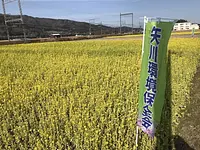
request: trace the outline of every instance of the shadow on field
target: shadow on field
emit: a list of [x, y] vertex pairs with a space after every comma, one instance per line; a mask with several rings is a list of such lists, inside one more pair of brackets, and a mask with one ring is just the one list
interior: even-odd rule
[[156, 145], [155, 150], [172, 150], [174, 144], [174, 146], [175, 150], [193, 150], [184, 140], [184, 139], [177, 135], [175, 136], [172, 135], [172, 126], [171, 128], [172, 122], [172, 112], [171, 108], [172, 102], [172, 96], [171, 98], [172, 92], [172, 86], [171, 81], [172, 83], [171, 74], [171, 70], [172, 72], [171, 65], [171, 56], [173, 55], [171, 51], [169, 51], [168, 54], [167, 66], [166, 77], [166, 86], [165, 101], [161, 117], [161, 121], [159, 126], [157, 130], [156, 137], [157, 135], [157, 141]]
[[176, 150], [195, 150], [189, 146], [184, 140], [184, 139], [177, 135], [178, 136], [174, 136], [174, 145]]

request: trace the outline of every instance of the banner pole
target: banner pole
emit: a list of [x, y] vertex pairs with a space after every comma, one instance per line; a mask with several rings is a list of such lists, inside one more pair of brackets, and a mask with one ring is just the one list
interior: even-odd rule
[[[144, 19], [143, 33], [143, 38], [142, 51], [142, 55], [143, 57], [144, 50], [144, 46], [145, 34], [146, 24], [148, 21], [148, 19], [145, 15], [143, 19]], [[138, 139], [139, 135], [139, 128], [136, 124], [136, 142], [135, 140], [136, 146], [136, 150], [138, 149], [138, 141], [139, 137]]]
[[142, 57], [144, 52], [144, 48], [145, 36], [146, 24], [148, 21], [148, 19], [145, 15], [144, 17], [144, 22], [143, 33], [143, 37], [142, 50]]
[[136, 146], [136, 150], [138, 150], [138, 141], [139, 133], [139, 129], [137, 125], [136, 127], [136, 142], [135, 140]]

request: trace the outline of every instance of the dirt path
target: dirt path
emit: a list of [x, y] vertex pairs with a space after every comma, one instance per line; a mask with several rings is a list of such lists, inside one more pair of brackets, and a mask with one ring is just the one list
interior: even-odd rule
[[179, 138], [181, 137], [183, 140], [184, 138], [185, 143], [178, 143], [179, 141], [177, 138], [177, 143], [175, 143], [177, 150], [192, 150], [192, 149], [196, 150], [200, 150], [200, 67], [199, 67], [193, 79], [192, 84], [193, 82], [192, 90], [190, 95], [191, 99], [191, 102], [185, 114], [187, 114], [182, 119], [179, 126], [178, 131]]

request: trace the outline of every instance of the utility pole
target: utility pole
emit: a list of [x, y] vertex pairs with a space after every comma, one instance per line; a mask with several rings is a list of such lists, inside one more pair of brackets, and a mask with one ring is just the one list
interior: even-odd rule
[[120, 12], [120, 35], [121, 33], [121, 25], [122, 27], [121, 18], [122, 14]]
[[7, 23], [6, 19], [7, 21], [6, 14], [5, 2], [6, 1], [2, 0], [2, 4], [4, 16], [4, 20], [6, 28], [7, 37], [10, 42], [10, 40], [9, 31]]
[[92, 23], [96, 22], [95, 21], [95, 19], [89, 19], [89, 34], [90, 36], [92, 34], [91, 27], [92, 29], [91, 24]]
[[[22, 12], [21, 1], [19, 0], [2, 0], [2, 4], [4, 16], [5, 25], [6, 27], [7, 37], [10, 42], [10, 37], [9, 28], [10, 24], [21, 24], [22, 29], [24, 38], [24, 41], [26, 41], [26, 35], [24, 25], [23, 16]], [[19, 16], [21, 17], [13, 19], [9, 19], [7, 18], [6, 9], [6, 5], [10, 3], [16, 2], [16, 1], [18, 2]]]
[[134, 33], [134, 29], [133, 20], [133, 12], [132, 14], [132, 35]]
[[26, 35], [24, 25], [23, 16], [21, 4], [20, 0], [18, 0], [18, 6], [19, 8], [21, 21], [22, 27], [24, 38], [25, 41], [26, 39]]
[[121, 27], [122, 29], [122, 18], [121, 20], [122, 16], [130, 16], [131, 14], [132, 18], [132, 24], [131, 22], [132, 26], [132, 34], [134, 30], [133, 19], [133, 13], [120, 13], [120, 35], [122, 31]]
[[102, 21], [101, 23], [101, 36], [102, 34]]

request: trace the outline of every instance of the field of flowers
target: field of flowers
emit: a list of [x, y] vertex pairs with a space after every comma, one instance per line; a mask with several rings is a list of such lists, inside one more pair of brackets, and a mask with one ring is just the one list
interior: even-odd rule
[[[121, 38], [131, 38], [132, 36], [132, 38], [136, 37], [134, 38], [138, 37], [142, 37], [144, 35], [142, 34], [137, 34], [133, 35], [124, 35], [118, 36], [120, 35], [116, 36], [111, 36], [105, 37], [106, 39]], [[183, 31], [179, 32], [181, 31], [177, 32], [177, 31], [172, 32], [172, 35], [191, 35], [192, 37], [192, 31], [191, 30], [189, 31]], [[199, 35], [200, 34], [200, 30], [195, 30], [194, 35]]]
[[[135, 149], [135, 136], [138, 98], [139, 78], [141, 62], [141, 40], [108, 40], [110, 41], [102, 40], [94, 41], [65, 42], [13, 45], [0, 47], [0, 149], [68, 149], [87, 150], [98, 149], [109, 150], [107, 149], [128, 150]], [[142, 134], [139, 138], [139, 149], [153, 149], [153, 147], [165, 150], [170, 144], [170, 135], [176, 134], [176, 129], [179, 123], [179, 119], [184, 115], [184, 111], [189, 103], [190, 99], [189, 95], [190, 91], [191, 81], [196, 71], [200, 57], [200, 39], [172, 39], [169, 45], [168, 74], [168, 78], [166, 94], [166, 105], [163, 116], [162, 122], [154, 139], [149, 139], [146, 135]]]

